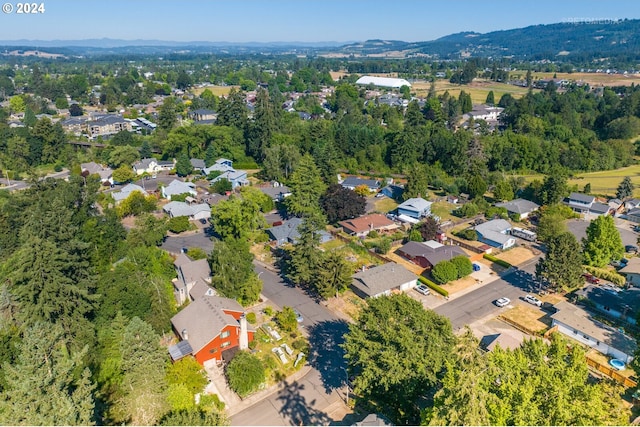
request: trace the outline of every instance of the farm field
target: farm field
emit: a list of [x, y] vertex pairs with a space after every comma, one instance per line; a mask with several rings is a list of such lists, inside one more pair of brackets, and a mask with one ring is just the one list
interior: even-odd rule
[[224, 96], [228, 95], [232, 88], [240, 89], [240, 86], [225, 86], [210, 85], [202, 87], [195, 87], [191, 89], [191, 92], [198, 96], [208, 88], [214, 95], [219, 96]]
[[[485, 103], [488, 92], [493, 91], [496, 102], [500, 100], [501, 96], [507, 93], [511, 94], [515, 99], [524, 96], [529, 89], [512, 85], [485, 80], [477, 79], [472, 83], [468, 85], [463, 85], [453, 84], [444, 79], [436, 80], [436, 91], [439, 96], [447, 91], [452, 96], [459, 97], [460, 92], [464, 90], [465, 92], [470, 94], [473, 104], [480, 104]], [[429, 90], [431, 82], [416, 82], [412, 84], [412, 92], [415, 92], [417, 96], [425, 97]]]
[[[585, 82], [592, 86], [628, 86], [633, 83], [637, 84], [640, 83], [640, 75], [636, 74], [630, 74], [626, 75], [618, 74], [594, 73], [564, 73], [542, 72], [533, 72], [532, 75], [533, 80], [546, 79], [552, 79], [555, 73], [556, 79], [561, 79], [572, 80], [578, 82]], [[527, 72], [523, 70], [510, 73], [510, 78], [524, 78]]]

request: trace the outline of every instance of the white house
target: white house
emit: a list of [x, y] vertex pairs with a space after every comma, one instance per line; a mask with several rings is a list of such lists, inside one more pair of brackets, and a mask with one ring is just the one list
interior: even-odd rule
[[594, 348], [601, 353], [623, 361], [628, 364], [633, 358], [637, 345], [635, 340], [622, 333], [617, 329], [599, 322], [594, 319], [590, 313], [583, 309], [567, 302], [563, 301], [555, 305], [557, 312], [551, 316], [552, 320], [552, 326], [557, 326], [559, 332], [570, 337], [575, 340]]
[[164, 206], [163, 210], [172, 217], [187, 216], [191, 220], [207, 219], [211, 217], [211, 209], [209, 205], [205, 203], [199, 204], [190, 204], [179, 201], [171, 201]]
[[428, 215], [431, 213], [431, 207], [432, 203], [422, 198], [411, 198], [407, 200], [398, 206], [398, 215], [406, 215], [412, 218], [419, 219]]
[[640, 286], [640, 258], [636, 257], [631, 257], [626, 266], [619, 270], [619, 274], [620, 273], [626, 276], [626, 280], [630, 285], [635, 286]]
[[503, 249], [507, 249], [515, 245], [516, 241], [514, 237], [509, 234], [512, 227], [508, 221], [501, 219], [495, 219], [476, 226], [475, 229], [478, 235], [478, 240], [489, 245]]
[[103, 184], [109, 184], [113, 185], [114, 181], [112, 175], [113, 171], [110, 167], [103, 166], [94, 162], [87, 163], [81, 163], [81, 171], [90, 175], [94, 175], [95, 174], [99, 175]]
[[133, 168], [137, 175], [141, 175], [145, 173], [152, 174], [156, 173], [160, 171], [168, 171], [172, 170], [175, 166], [175, 161], [161, 161], [154, 158], [146, 158], [134, 163]]
[[195, 197], [197, 193], [195, 189], [195, 184], [190, 182], [184, 182], [174, 179], [170, 184], [162, 188], [162, 196], [167, 199], [171, 200], [172, 196], [183, 194], [187, 193]]

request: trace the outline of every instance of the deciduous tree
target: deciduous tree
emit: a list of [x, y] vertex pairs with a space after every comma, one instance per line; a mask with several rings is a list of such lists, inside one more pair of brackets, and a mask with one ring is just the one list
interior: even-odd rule
[[258, 300], [262, 288], [262, 284], [254, 271], [252, 262], [253, 256], [249, 250], [249, 246], [246, 240], [234, 239], [229, 238], [223, 241], [215, 242], [214, 247], [209, 259], [213, 276], [212, 279], [212, 286], [224, 296], [238, 300], [244, 306], [248, 305]]
[[320, 199], [320, 203], [327, 217], [328, 223], [335, 223], [347, 219], [355, 218], [365, 213], [366, 202], [365, 198], [357, 194], [353, 191], [338, 184], [332, 184], [327, 190]]
[[624, 253], [624, 248], [620, 234], [615, 225], [613, 218], [610, 216], [601, 215], [591, 222], [586, 230], [587, 237], [583, 239], [584, 255], [584, 259], [586, 264], [597, 267], [603, 267], [613, 260], [620, 259]]
[[431, 274], [437, 283], [444, 284], [457, 279], [458, 277], [458, 272], [456, 266], [450, 261], [441, 261], [432, 267]]
[[419, 411], [417, 404], [417, 399], [438, 383], [438, 376], [451, 356], [455, 340], [449, 320], [430, 310], [425, 310], [419, 302], [405, 295], [401, 294], [370, 299], [354, 324], [349, 325], [349, 331], [345, 336], [344, 346], [349, 372], [356, 375], [354, 382], [354, 393], [377, 403], [379, 407], [397, 423], [417, 424]]
[[239, 351], [229, 364], [226, 373], [229, 382], [229, 386], [242, 397], [245, 397], [258, 389], [258, 388], [265, 380], [265, 370], [259, 358], [245, 351]]

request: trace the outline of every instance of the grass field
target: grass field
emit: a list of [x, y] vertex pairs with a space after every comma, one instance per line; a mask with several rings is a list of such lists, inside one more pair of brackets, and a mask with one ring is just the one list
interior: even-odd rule
[[[602, 73], [573, 73], [533, 72], [532, 75], [533, 80], [546, 79], [552, 79], [554, 76], [558, 79], [563, 79], [587, 83], [592, 86], [627, 86], [633, 83], [637, 84], [640, 83], [640, 75], [633, 74], [633, 75], [610, 74]], [[526, 75], [526, 71], [522, 71], [510, 72], [510, 78], [520, 79], [524, 79]]]
[[[453, 84], [446, 80], [436, 80], [436, 92], [440, 95], [447, 91], [452, 96], [459, 97], [460, 92], [463, 90], [471, 95], [473, 104], [479, 104], [484, 103], [489, 92], [493, 90], [496, 104], [505, 93], [509, 93], [515, 98], [519, 98], [523, 96], [527, 93], [528, 89], [516, 86], [485, 80], [477, 79], [472, 83], [468, 85], [462, 85]], [[431, 84], [430, 82], [415, 82], [412, 86], [412, 92], [415, 92], [417, 96], [423, 97], [427, 95]]]
[[591, 183], [591, 194], [601, 195], [615, 196], [616, 189], [625, 176], [629, 176], [635, 187], [634, 196], [639, 198], [640, 194], [640, 164], [614, 170], [594, 172], [590, 173], [580, 174], [575, 178], [569, 180], [569, 185], [577, 184], [580, 191], [587, 183]]
[[208, 85], [210, 86], [199, 87], [191, 89], [191, 92], [197, 96], [198, 96], [208, 88], [214, 95], [219, 96], [224, 96], [228, 95], [232, 88], [240, 89], [240, 86], [226, 86]]

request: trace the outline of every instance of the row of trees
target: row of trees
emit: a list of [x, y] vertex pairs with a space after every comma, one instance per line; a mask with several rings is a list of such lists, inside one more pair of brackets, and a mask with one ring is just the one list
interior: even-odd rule
[[362, 311], [355, 324], [350, 325], [344, 344], [349, 372], [355, 375], [353, 386], [355, 395], [372, 402], [395, 422], [400, 424], [449, 425], [550, 425], [627, 424], [630, 414], [621, 401], [622, 387], [610, 380], [590, 381], [583, 348], [570, 345], [557, 334], [552, 335], [550, 345], [539, 339], [526, 341], [516, 350], [497, 349], [488, 353], [481, 351], [477, 340], [469, 330], [458, 336], [453, 335], [449, 320], [421, 306], [418, 302], [404, 294], [372, 299]]

